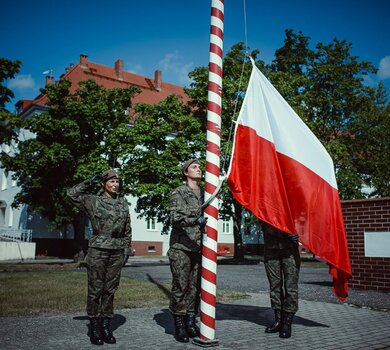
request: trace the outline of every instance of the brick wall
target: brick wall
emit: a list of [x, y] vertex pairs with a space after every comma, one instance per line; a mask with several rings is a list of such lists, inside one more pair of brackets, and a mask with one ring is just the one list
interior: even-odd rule
[[135, 255], [138, 256], [161, 256], [162, 254], [162, 242], [154, 242], [150, 241], [146, 242], [147, 241], [133, 241], [132, 243], [132, 247], [135, 251]]
[[379, 198], [375, 199], [356, 200], [342, 201], [342, 206], [352, 269], [352, 278], [349, 282], [349, 287], [360, 289], [367, 289], [381, 291], [390, 291], [390, 257], [365, 257], [364, 232], [381, 232], [388, 231], [390, 235], [390, 198]]

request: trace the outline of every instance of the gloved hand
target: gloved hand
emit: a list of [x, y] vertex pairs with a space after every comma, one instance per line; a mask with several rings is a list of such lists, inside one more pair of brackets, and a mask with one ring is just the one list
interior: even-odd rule
[[208, 218], [207, 218], [202, 215], [201, 215], [195, 219], [193, 223], [195, 224], [193, 225], [199, 225], [201, 227], [205, 226], [207, 223]]
[[135, 251], [131, 246], [125, 249], [125, 255], [129, 256], [133, 256], [135, 255]]
[[290, 241], [294, 243], [298, 243], [299, 239], [299, 235], [297, 234], [288, 234], [288, 237]]
[[97, 173], [91, 178], [85, 181], [84, 184], [87, 185], [91, 186], [104, 181], [104, 177], [103, 177], [102, 173]]

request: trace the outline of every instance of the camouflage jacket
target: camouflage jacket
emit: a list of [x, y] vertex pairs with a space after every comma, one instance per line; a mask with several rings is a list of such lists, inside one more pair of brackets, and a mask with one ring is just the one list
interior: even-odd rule
[[122, 197], [112, 198], [103, 193], [99, 195], [91, 193], [91, 187], [81, 183], [68, 190], [67, 193], [76, 207], [77, 207], [87, 215], [91, 222], [93, 230], [93, 234], [89, 242], [89, 247], [111, 249], [126, 249], [130, 246], [132, 237], [130, 215], [128, 205]]
[[200, 194], [199, 198], [191, 188], [187, 185], [182, 185], [174, 190], [172, 193], [169, 206], [170, 216], [170, 222], [172, 226], [170, 241], [170, 246], [171, 248], [195, 252], [200, 252], [201, 248], [202, 230], [199, 225], [194, 224], [194, 220], [201, 215], [201, 207], [204, 195], [203, 189], [200, 189]]
[[298, 246], [298, 244], [293, 242], [288, 238], [288, 234], [283, 232], [272, 226], [264, 222], [261, 225], [264, 235], [264, 246], [265, 250], [273, 250], [296, 249]]

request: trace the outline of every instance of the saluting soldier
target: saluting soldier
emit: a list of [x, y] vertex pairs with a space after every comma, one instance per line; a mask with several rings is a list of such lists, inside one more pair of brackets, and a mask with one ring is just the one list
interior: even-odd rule
[[275, 314], [275, 320], [273, 324], [265, 329], [265, 333], [274, 333], [279, 332], [279, 337], [283, 338], [287, 338], [291, 337], [291, 326], [294, 314], [298, 311], [298, 284], [300, 265], [300, 256], [298, 248], [298, 240], [299, 236], [296, 234], [287, 234], [262, 221], [262, 227], [264, 235], [264, 261], [267, 277], [269, 282], [271, 306]]
[[196, 317], [199, 301], [199, 295], [200, 273], [199, 268], [201, 257], [201, 247], [202, 233], [207, 221], [202, 212], [201, 207], [204, 197], [204, 191], [200, 186], [200, 182], [202, 178], [202, 172], [199, 161], [196, 158], [185, 161], [182, 167], [182, 174], [186, 180], [185, 184], [175, 189], [172, 193], [169, 207], [172, 229], [170, 239], [170, 247], [168, 254], [172, 276], [172, 286], [170, 302], [170, 310], [173, 316], [175, 325], [175, 339], [180, 342], [188, 342], [190, 338], [195, 337], [199, 335], [199, 328], [196, 324]]
[[[109, 170], [90, 179], [69, 189], [67, 193], [76, 207], [86, 214], [92, 223], [93, 234], [89, 242], [88, 253], [86, 259], [88, 279], [87, 313], [90, 320], [90, 340], [92, 344], [99, 345], [104, 343], [115, 344], [116, 340], [110, 327], [111, 321], [114, 315], [113, 308], [114, 295], [119, 285], [121, 270], [127, 252], [131, 243], [131, 225], [128, 205], [124, 199], [118, 195], [119, 185], [119, 179], [115, 170]], [[95, 186], [99, 182], [102, 187], [99, 193], [95, 193]]]

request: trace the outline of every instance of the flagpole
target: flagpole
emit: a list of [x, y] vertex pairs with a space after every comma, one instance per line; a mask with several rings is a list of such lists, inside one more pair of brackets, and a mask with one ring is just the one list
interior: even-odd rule
[[[218, 186], [219, 182], [220, 164], [220, 139], [222, 100], [221, 101], [222, 89], [222, 64], [223, 42], [224, 6], [224, 0], [211, 0], [210, 48], [209, 65], [208, 88], [207, 133], [205, 192], [205, 200], [207, 201]], [[200, 325], [200, 336], [193, 339], [194, 344], [206, 347], [218, 345], [218, 341], [215, 337], [215, 322], [217, 259], [218, 225], [218, 197], [214, 197], [205, 209], [205, 215], [208, 219], [206, 227], [206, 232], [203, 236], [201, 280]]]

